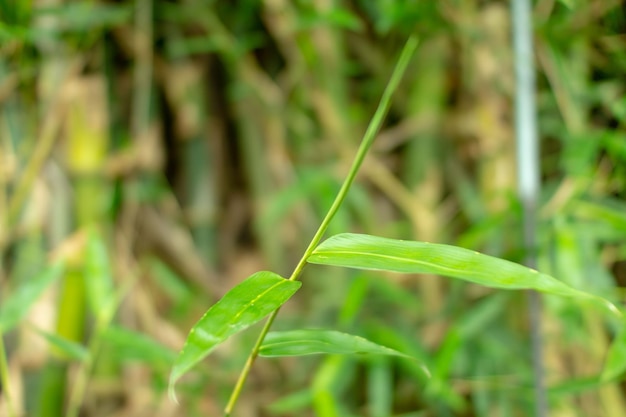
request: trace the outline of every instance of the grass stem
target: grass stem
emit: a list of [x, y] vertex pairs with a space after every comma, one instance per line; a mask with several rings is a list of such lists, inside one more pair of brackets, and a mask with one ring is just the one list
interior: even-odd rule
[[3, 338], [0, 333], [0, 381], [2, 385], [3, 389], [3, 395], [6, 401], [8, 414], [9, 417], [15, 417], [17, 416], [13, 402], [9, 383], [10, 377], [9, 379], [7, 356]]
[[88, 347], [89, 355], [87, 359], [81, 363], [76, 376], [70, 395], [66, 417], [78, 417], [87, 389], [90, 377], [92, 373], [95, 359], [100, 351], [104, 332], [109, 324], [111, 318], [107, 318], [97, 322], [94, 334], [89, 342]]

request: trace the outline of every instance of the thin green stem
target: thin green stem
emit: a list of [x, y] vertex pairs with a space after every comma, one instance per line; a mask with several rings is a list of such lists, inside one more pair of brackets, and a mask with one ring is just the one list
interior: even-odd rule
[[[342, 204], [376, 136], [389, 109], [392, 96], [399, 84], [414, 52], [418, 44], [417, 36], [411, 36], [407, 41], [403, 49], [390, 79], [384, 91], [376, 111], [371, 119], [349, 171], [335, 199], [289, 279], [293, 281], [298, 279], [309, 257], [320, 242], [330, 223]], [[245, 382], [261, 346], [279, 311], [279, 308], [270, 315], [259, 336], [240, 374], [224, 412], [224, 417], [229, 417], [240, 395]]]
[[339, 191], [326, 215], [289, 279], [290, 280], [296, 280], [304, 267], [308, 258], [320, 242], [330, 223], [344, 201], [351, 186], [370, 148], [373, 143], [391, 104], [391, 98], [396, 89], [417, 46], [418, 42], [416, 36], [411, 36], [405, 45], [389, 82], [384, 91], [376, 111], [370, 122], [348, 173]]
[[131, 279], [127, 284], [122, 286], [121, 290], [117, 293], [115, 304], [112, 308], [104, 310], [101, 317], [97, 317], [94, 332], [88, 344], [88, 350], [89, 354], [88, 358], [81, 363], [74, 382], [68, 405], [68, 410], [65, 417], [78, 417], [80, 413], [80, 409], [82, 405], [90, 378], [94, 368], [95, 362], [102, 347], [104, 340], [104, 335], [110, 325], [124, 294], [126, 294], [130, 287], [134, 284], [135, 280]]
[[271, 313], [262, 330], [240, 374], [224, 412], [225, 417], [229, 417], [237, 401], [242, 390], [248, 375], [257, 356], [261, 346], [274, 321], [274, 320], [278, 313], [279, 309], [278, 309]]
[[89, 376], [90, 376], [93, 368], [94, 361], [94, 357], [99, 350], [100, 346], [99, 335], [95, 335], [90, 344], [88, 349], [90, 354], [88, 358], [83, 362], [81, 364], [76, 377], [69, 399], [66, 417], [78, 417], [85, 393], [87, 388]]
[[13, 402], [13, 399], [11, 395], [9, 381], [8, 365], [6, 351], [2, 334], [0, 334], [0, 381], [3, 387], [4, 396], [6, 400], [8, 411], [8, 416], [13, 417], [17, 416]]
[[76, 376], [70, 396], [66, 417], [78, 417], [88, 387], [89, 379], [93, 372], [94, 366], [103, 345], [105, 333], [110, 326], [115, 313], [118, 309], [125, 295], [136, 282], [134, 274], [132, 278], [128, 278], [126, 283], [122, 285], [115, 297], [114, 305], [109, 309], [101, 311], [101, 316], [96, 318], [96, 322], [93, 334], [88, 344], [89, 357], [82, 362]]

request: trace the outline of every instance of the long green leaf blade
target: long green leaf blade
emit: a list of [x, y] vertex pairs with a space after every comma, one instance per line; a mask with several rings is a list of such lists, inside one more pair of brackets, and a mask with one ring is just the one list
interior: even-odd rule
[[365, 354], [410, 357], [398, 351], [372, 342], [362, 337], [337, 331], [320, 329], [304, 329], [297, 330], [268, 333], [259, 351], [260, 356], [270, 357], [297, 356], [317, 354]]
[[229, 337], [241, 331], [260, 320], [286, 302], [301, 286], [300, 282], [287, 280], [272, 272], [262, 271], [254, 274], [238, 285], [233, 288], [220, 300], [206, 312], [190, 331], [186, 341], [175, 362], [170, 377], [170, 394], [173, 395], [173, 388], [176, 381], [196, 364], [208, 355], [212, 350]]
[[3, 300], [0, 310], [0, 334], [8, 331], [15, 327], [27, 314], [31, 306], [39, 297], [51, 283], [60, 277], [63, 271], [63, 265], [60, 263], [55, 263], [44, 270], [37, 276], [20, 285], [7, 299]]
[[47, 340], [50, 345], [69, 358], [81, 361], [85, 361], [89, 359], [90, 353], [86, 347], [80, 344], [53, 333], [51, 333], [36, 327], [32, 327], [34, 331]]
[[110, 326], [104, 331], [103, 338], [106, 348], [112, 349], [115, 353], [116, 359], [122, 361], [133, 361], [145, 363], [155, 368], [166, 366], [171, 366], [176, 358], [176, 352], [163, 345], [150, 337], [132, 330], [117, 326]]
[[115, 300], [113, 276], [111, 269], [111, 264], [106, 244], [97, 231], [90, 231], [85, 253], [85, 275], [88, 303], [94, 315], [98, 320], [107, 321], [114, 312], [115, 304]]
[[515, 263], [459, 247], [448, 245], [423, 242], [397, 240], [367, 235], [346, 233], [331, 237], [318, 246], [307, 260], [311, 263], [371, 270], [379, 270], [406, 273], [422, 273], [433, 274], [456, 278], [493, 288], [508, 289], [531, 289], [546, 293], [569, 297], [591, 299], [600, 302], [616, 314], [621, 315], [615, 306], [608, 301], [597, 296], [574, 289], [553, 277]]

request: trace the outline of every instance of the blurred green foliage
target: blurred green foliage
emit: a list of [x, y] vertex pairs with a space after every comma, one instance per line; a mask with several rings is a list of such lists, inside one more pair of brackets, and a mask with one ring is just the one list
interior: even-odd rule
[[[14, 409], [27, 415], [66, 415], [77, 377], [87, 381], [83, 398], [76, 400], [85, 415], [218, 415], [254, 339], [254, 331], [237, 336], [178, 386], [180, 405], [168, 402], [166, 384], [170, 352], [180, 350], [187, 330], [216, 299], [255, 270], [290, 271], [332, 201], [407, 35], [418, 32], [422, 45], [394, 101], [389, 118], [330, 233], [354, 232], [459, 245], [516, 261], [524, 258], [515, 181], [512, 97], [514, 92], [508, 3], [496, 1], [208, 1], [192, 0], [80, 1], [0, 0], [0, 298], [5, 306], [60, 259], [65, 260], [64, 276], [20, 314], [21, 324], [3, 333]], [[525, 298], [426, 275], [417, 280], [309, 266], [301, 290], [285, 307], [275, 326], [277, 330], [308, 326], [338, 328], [419, 358], [434, 374], [429, 382], [415, 362], [395, 358], [358, 360], [341, 357], [260, 360], [241, 401], [241, 416], [530, 416], [533, 398]], [[556, 1], [536, 0], [534, 12], [543, 192], [539, 215], [539, 269], [575, 287], [621, 303], [626, 282], [626, 157], [625, 12], [617, 0]], [[608, 346], [621, 327], [591, 306], [546, 297], [543, 327], [551, 411], [562, 416], [624, 416], [626, 412], [620, 369], [600, 381]], [[98, 309], [90, 311], [101, 283], [119, 304], [113, 317], [98, 324]], [[110, 283], [94, 282], [89, 296], [83, 284], [104, 271], [91, 255], [107, 259]]]

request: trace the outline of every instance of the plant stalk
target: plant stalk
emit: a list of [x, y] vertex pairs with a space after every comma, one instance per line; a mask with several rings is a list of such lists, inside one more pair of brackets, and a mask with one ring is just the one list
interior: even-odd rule
[[[385, 89], [375, 113], [370, 122], [348, 173], [340, 189], [331, 206], [300, 260], [289, 278], [290, 282], [297, 280], [305, 266], [308, 258], [320, 242], [330, 223], [342, 204], [376, 136], [389, 109], [392, 96], [397, 88], [418, 45], [418, 38], [414, 34], [407, 41], [401, 53], [395, 68]], [[224, 417], [229, 417], [241, 393], [242, 389], [261, 346], [275, 319], [280, 309], [277, 309], [269, 316], [240, 374], [224, 412]]]
[[[525, 264], [534, 269], [537, 263], [536, 247], [537, 243], [536, 229], [537, 203], [540, 185], [539, 149], [537, 127], [537, 114], [535, 102], [535, 84], [532, 25], [532, 5], [530, 0], [513, 0], [512, 5], [513, 35], [515, 59], [516, 87], [515, 99], [518, 172], [518, 194], [522, 203], [523, 213], [523, 227], [524, 243], [527, 253]], [[530, 328], [535, 410], [535, 417], [547, 417], [549, 413], [545, 382], [545, 367], [543, 357], [543, 337], [541, 331], [542, 301], [538, 292], [528, 291], [528, 312]]]
[[81, 363], [69, 398], [68, 407], [66, 417], [78, 417], [81, 409], [87, 388], [90, 376], [91, 376], [96, 358], [101, 349], [102, 344], [103, 334], [110, 322], [110, 316], [100, 320], [96, 324], [95, 333], [89, 342], [88, 347], [89, 355], [87, 359]]
[[0, 381], [2, 385], [3, 389], [3, 393], [5, 398], [8, 410], [7, 411], [7, 415], [10, 417], [15, 417], [17, 416], [13, 402], [13, 399], [10, 391], [9, 380], [10, 380], [9, 375], [8, 365], [6, 351], [2, 334], [0, 334]]

